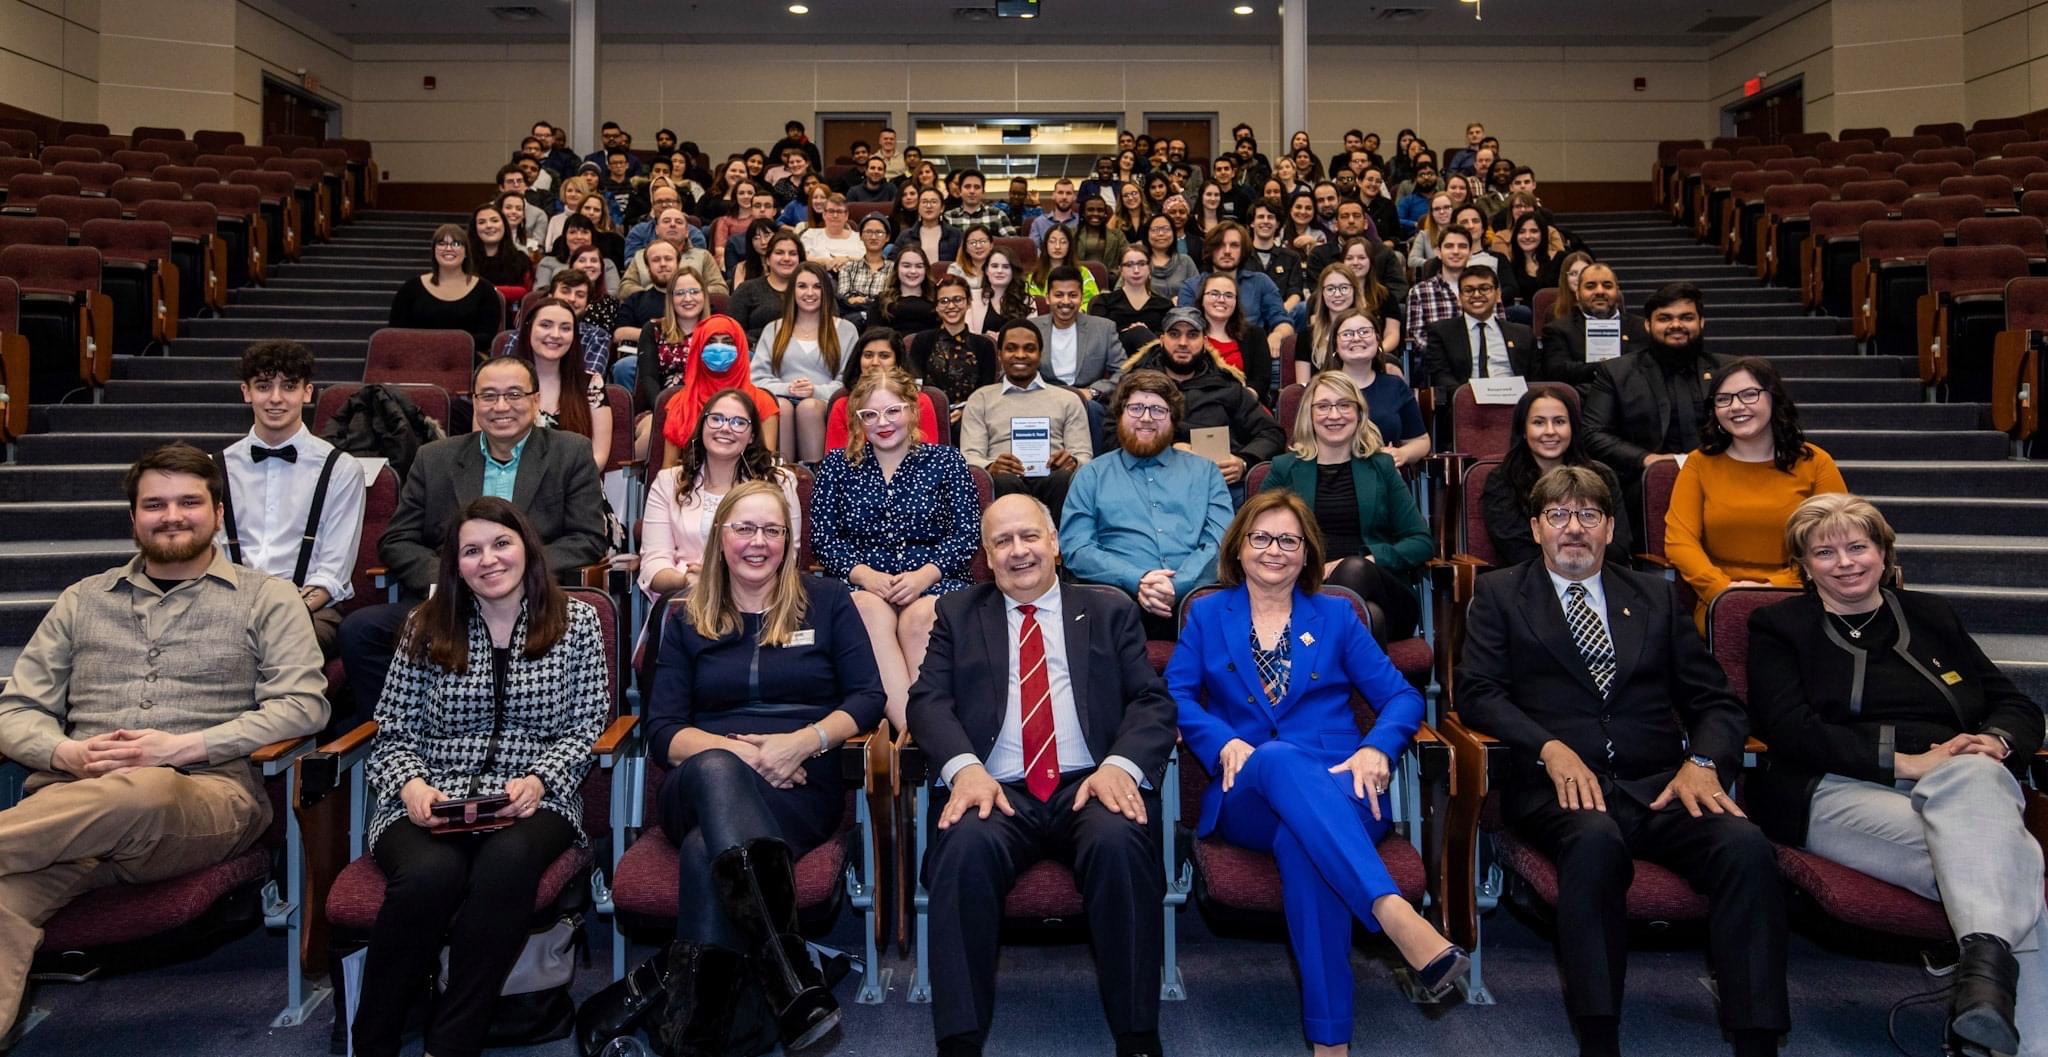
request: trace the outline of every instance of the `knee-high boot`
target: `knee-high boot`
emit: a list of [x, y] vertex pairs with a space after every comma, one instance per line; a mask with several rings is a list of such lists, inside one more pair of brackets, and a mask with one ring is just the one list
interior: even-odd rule
[[801, 1049], [819, 1040], [839, 1023], [840, 1011], [798, 932], [793, 857], [786, 843], [776, 839], [758, 839], [720, 853], [711, 863], [714, 885], [723, 908], [749, 941], [750, 953], [785, 1049]]

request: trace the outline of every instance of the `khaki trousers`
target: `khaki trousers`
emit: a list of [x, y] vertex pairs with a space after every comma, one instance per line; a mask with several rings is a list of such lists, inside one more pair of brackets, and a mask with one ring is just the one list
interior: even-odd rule
[[185, 774], [167, 767], [141, 769], [84, 780], [40, 772], [29, 780], [30, 795], [0, 814], [0, 1035], [11, 1027], [18, 1014], [31, 961], [43, 935], [42, 925], [73, 899], [91, 890], [116, 884], [158, 881], [179, 876], [222, 861], [252, 846], [268, 822], [269, 807], [246, 776], [247, 763], [237, 763], [243, 774], [227, 769]]

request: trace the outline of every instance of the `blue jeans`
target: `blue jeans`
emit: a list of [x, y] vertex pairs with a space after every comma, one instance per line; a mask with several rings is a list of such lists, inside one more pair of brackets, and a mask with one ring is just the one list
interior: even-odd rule
[[621, 385], [631, 393], [636, 392], [638, 369], [638, 356], [623, 357], [612, 365], [610, 372], [610, 382]]

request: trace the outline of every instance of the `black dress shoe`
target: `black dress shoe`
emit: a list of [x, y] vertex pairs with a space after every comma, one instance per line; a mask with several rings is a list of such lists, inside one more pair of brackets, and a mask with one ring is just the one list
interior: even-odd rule
[[1432, 1001], [1440, 1000], [1455, 988], [1469, 974], [1470, 960], [1468, 952], [1460, 946], [1453, 944], [1416, 972], [1421, 991]]
[[1966, 1045], [1999, 1054], [2016, 1053], [2021, 1039], [2014, 1020], [2018, 966], [2005, 939], [1982, 933], [1960, 937], [1960, 957], [1955, 969], [1950, 1033]]
[[595, 1057], [610, 1040], [636, 1032], [643, 1023], [661, 1020], [660, 1009], [664, 1004], [669, 950], [666, 948], [586, 1000], [576, 1013], [576, 1037], [581, 1057]]

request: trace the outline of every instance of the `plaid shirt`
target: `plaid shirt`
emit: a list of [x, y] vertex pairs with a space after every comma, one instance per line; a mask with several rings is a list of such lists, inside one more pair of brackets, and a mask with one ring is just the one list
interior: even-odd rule
[[837, 274], [837, 292], [842, 301], [850, 297], [863, 296], [871, 302], [880, 295], [892, 270], [892, 264], [886, 261], [877, 269], [869, 270], [864, 258], [844, 264]]
[[[611, 362], [611, 335], [590, 323], [578, 323], [578, 334], [586, 371], [595, 376], [608, 377], [607, 372]], [[499, 356], [513, 356], [517, 351], [517, 330], [506, 334], [496, 353]]]
[[1001, 237], [1009, 234], [1012, 226], [1009, 216], [993, 204], [985, 202], [978, 211], [968, 211], [964, 206], [946, 210], [941, 219], [945, 224], [962, 230], [978, 224], [987, 227], [993, 236]]
[[1430, 338], [1429, 329], [1434, 323], [1456, 317], [1460, 311], [1456, 290], [1440, 274], [1411, 287], [1409, 292], [1405, 320], [1403, 329], [1411, 351], [1411, 362], [1421, 364], [1419, 357], [1427, 347]]

